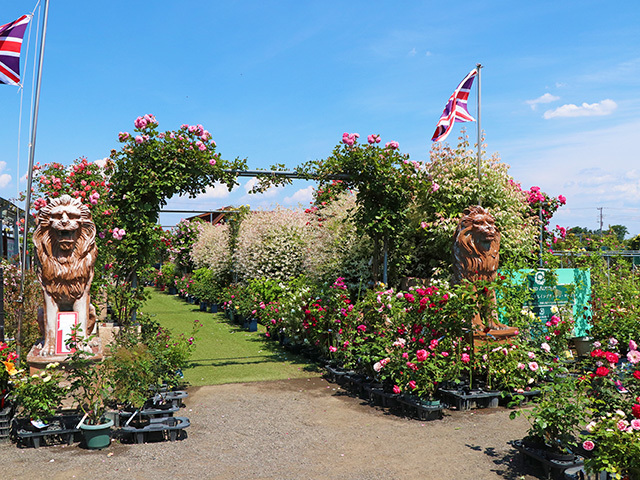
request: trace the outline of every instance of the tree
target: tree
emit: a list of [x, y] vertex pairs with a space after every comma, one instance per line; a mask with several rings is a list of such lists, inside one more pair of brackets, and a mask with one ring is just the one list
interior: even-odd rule
[[624, 241], [626, 235], [629, 233], [627, 227], [622, 225], [610, 225], [606, 233], [610, 235], [615, 235], [618, 239], [620, 242]]

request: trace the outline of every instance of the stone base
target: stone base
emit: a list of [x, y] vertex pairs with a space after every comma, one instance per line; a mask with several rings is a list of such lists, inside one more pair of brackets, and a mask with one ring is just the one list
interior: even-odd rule
[[[32, 348], [27, 356], [26, 360], [29, 367], [30, 375], [38, 374], [45, 369], [48, 364], [57, 362], [63, 364], [67, 362], [68, 356], [67, 354], [59, 355], [45, 356], [41, 355], [42, 346], [36, 343]], [[91, 347], [93, 355], [91, 359], [97, 362], [102, 361], [104, 357], [103, 347], [99, 337], [91, 341]]]

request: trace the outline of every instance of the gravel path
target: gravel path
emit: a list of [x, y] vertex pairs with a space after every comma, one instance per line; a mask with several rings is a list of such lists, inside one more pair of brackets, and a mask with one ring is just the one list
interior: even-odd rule
[[189, 417], [188, 437], [180, 441], [138, 445], [115, 442], [107, 449], [95, 452], [82, 449], [76, 445], [18, 449], [12, 444], [0, 444], [0, 479], [161, 479], [166, 478], [232, 480], [248, 479], [293, 480], [316, 479], [352, 480], [437, 479], [474, 480], [495, 479], [531, 480], [543, 477], [523, 473], [520, 458], [507, 442], [524, 436], [528, 425], [523, 417], [510, 421], [507, 410], [499, 408], [469, 412], [447, 412], [443, 420], [424, 422], [395, 416], [382, 409], [371, 407], [338, 387], [320, 378], [236, 384], [193, 388], [180, 415]]

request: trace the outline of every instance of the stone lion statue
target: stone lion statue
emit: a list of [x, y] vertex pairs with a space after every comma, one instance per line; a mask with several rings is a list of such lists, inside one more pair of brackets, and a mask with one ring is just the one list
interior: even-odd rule
[[[458, 283], [467, 280], [473, 283], [482, 280], [491, 281], [495, 280], [499, 263], [500, 233], [496, 228], [494, 219], [488, 211], [480, 206], [471, 206], [464, 210], [453, 238], [453, 282]], [[473, 327], [480, 330], [503, 330], [508, 328], [497, 320], [495, 293], [491, 290], [483, 293], [489, 297], [491, 307], [479, 311], [473, 319]]]
[[40, 355], [45, 356], [55, 355], [55, 342], [57, 313], [67, 311], [78, 312], [78, 322], [84, 335], [90, 335], [93, 331], [96, 319], [95, 308], [91, 305], [89, 291], [94, 275], [94, 266], [97, 255], [95, 240], [96, 228], [93, 222], [89, 208], [79, 200], [66, 195], [53, 199], [39, 211], [37, 218], [37, 227], [33, 236], [38, 262], [37, 274], [43, 289], [45, 301], [43, 326], [44, 342]]

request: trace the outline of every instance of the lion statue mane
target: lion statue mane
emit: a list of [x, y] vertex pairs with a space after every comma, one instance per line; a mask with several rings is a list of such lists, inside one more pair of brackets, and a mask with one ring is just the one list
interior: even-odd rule
[[96, 229], [88, 206], [83, 204], [80, 200], [65, 194], [52, 200], [38, 211], [37, 227], [33, 235], [33, 240], [37, 255], [37, 274], [43, 290], [45, 300], [43, 325], [44, 343], [40, 354], [44, 356], [54, 355], [57, 316], [58, 312], [71, 311], [78, 313], [78, 323], [82, 329], [83, 335], [89, 336], [94, 330], [96, 318], [95, 308], [91, 305], [89, 291], [94, 275], [94, 266], [97, 255], [97, 248], [95, 242]]
[[[453, 240], [453, 283], [459, 283], [465, 280], [472, 282], [482, 280], [491, 281], [495, 280], [499, 263], [500, 233], [496, 228], [494, 218], [487, 210], [480, 206], [472, 206], [465, 209], [456, 229]], [[498, 321], [495, 306], [495, 292], [489, 291], [484, 294], [489, 295], [494, 307], [490, 312], [478, 312], [473, 320], [474, 327], [482, 329], [502, 329], [509, 328]]]

